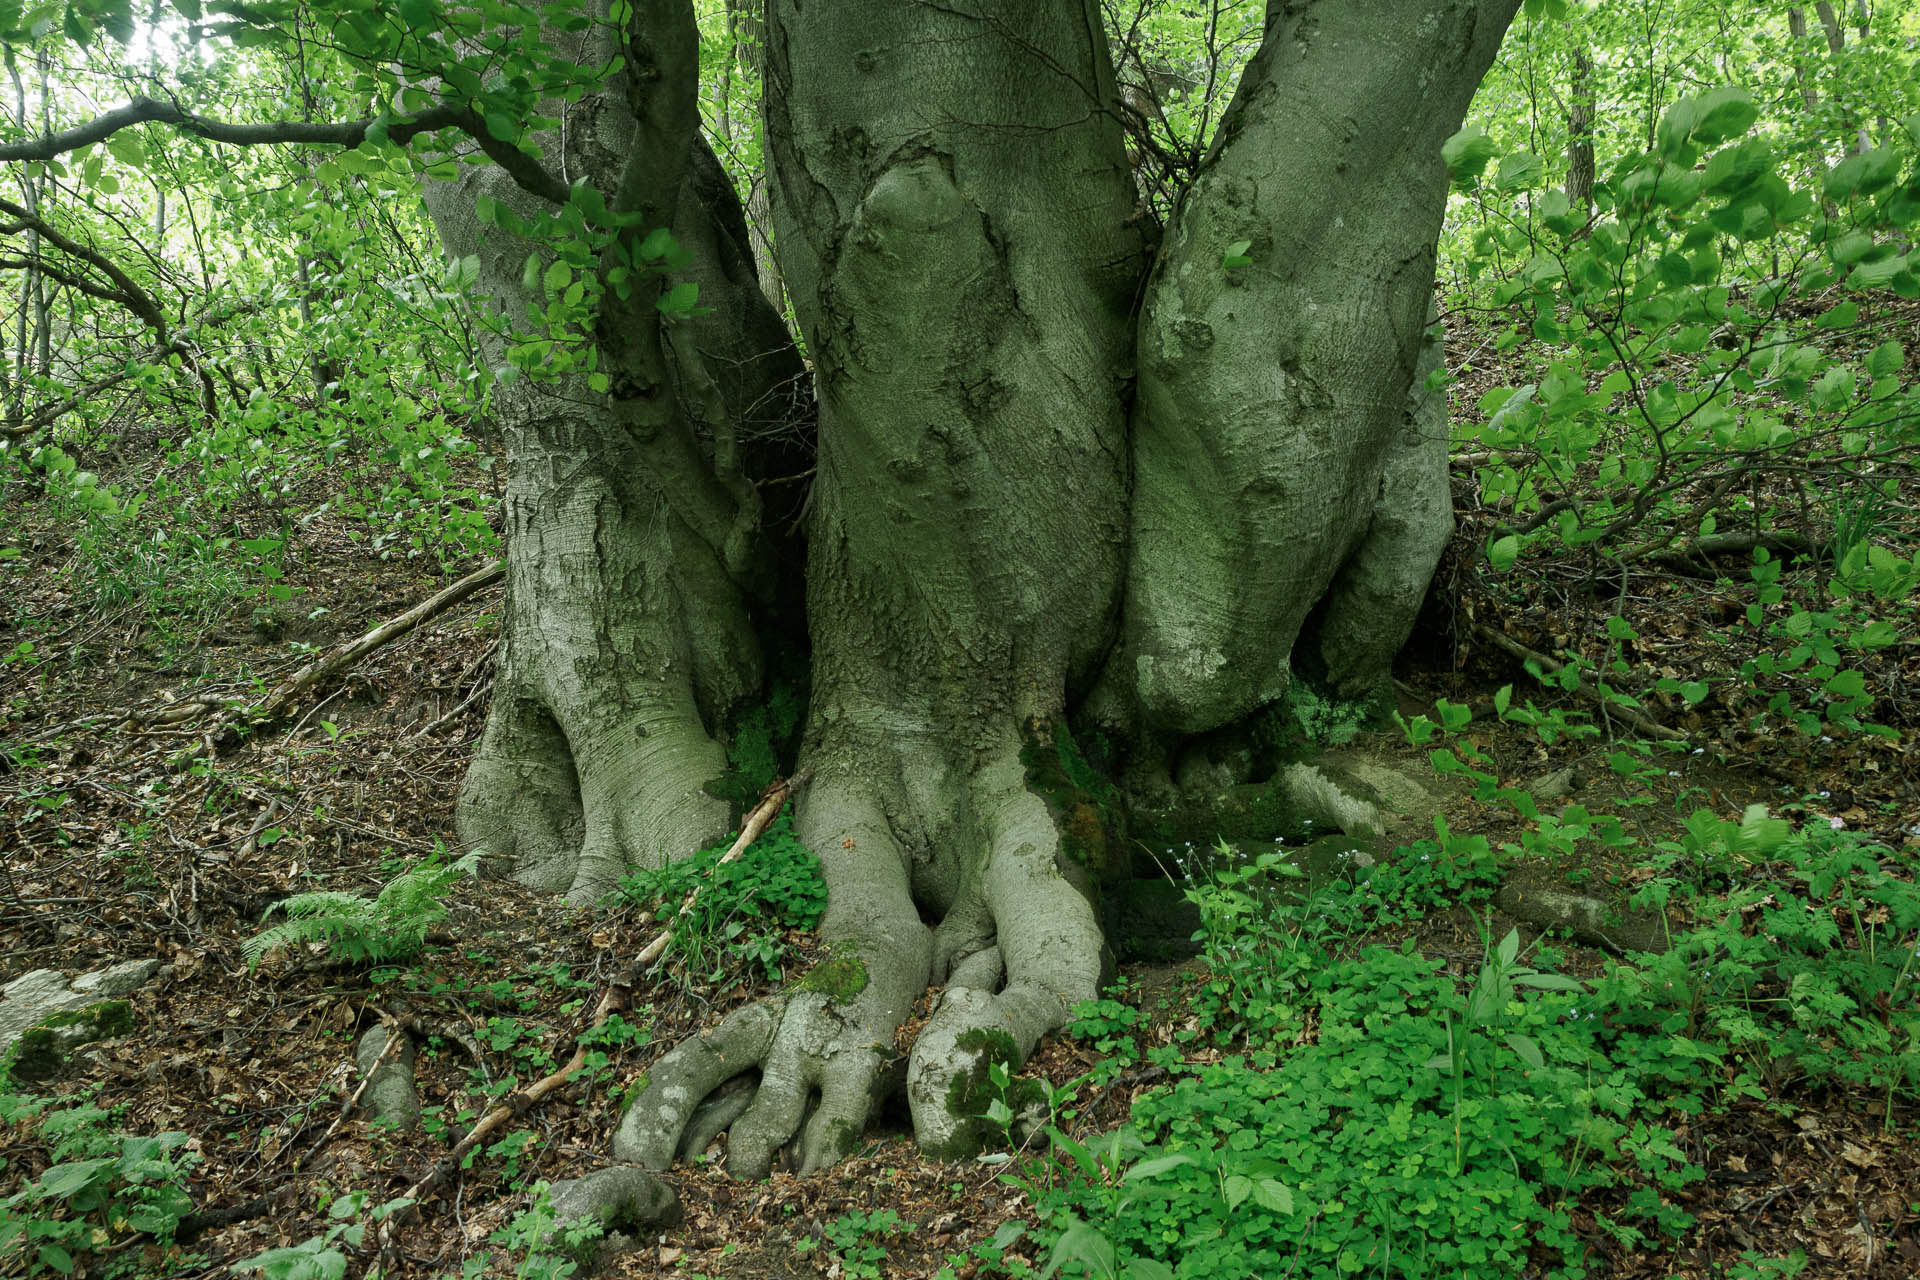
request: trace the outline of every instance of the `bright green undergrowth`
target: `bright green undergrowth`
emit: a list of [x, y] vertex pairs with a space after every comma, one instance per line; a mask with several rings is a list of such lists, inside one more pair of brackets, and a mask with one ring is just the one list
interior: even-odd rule
[[[1772, 819], [1756, 845], [1754, 816], [1716, 828], [1697, 816], [1693, 842], [1672, 841], [1676, 862], [1715, 846], [1729, 859], [1717, 891], [1664, 875], [1641, 891], [1646, 902], [1683, 896], [1696, 924], [1674, 938], [1672, 949], [1577, 980], [1557, 971], [1554, 951], [1523, 952], [1516, 934], [1487, 938], [1477, 964], [1457, 975], [1413, 945], [1359, 945], [1375, 925], [1485, 892], [1490, 864], [1484, 842], [1449, 836], [1401, 849], [1366, 882], [1331, 886], [1294, 908], [1265, 897], [1274, 878], [1252, 865], [1190, 888], [1202, 912], [1205, 971], [1173, 1043], [1142, 1049], [1140, 1012], [1114, 998], [1083, 1006], [1075, 1031], [1109, 1056], [1103, 1077], [1146, 1063], [1167, 1068], [1171, 1082], [1139, 1098], [1125, 1127], [1096, 1137], [1070, 1132], [1070, 1113], [1054, 1110], [1047, 1151], [1007, 1174], [1035, 1203], [1048, 1277], [1401, 1277], [1528, 1275], [1575, 1280], [1595, 1273], [1571, 1213], [1578, 1205], [1624, 1247], [1661, 1250], [1689, 1229], [1684, 1189], [1705, 1177], [1676, 1133], [1705, 1112], [1753, 1102], [1787, 1113], [1836, 1089], [1877, 1100], [1887, 1123], [1920, 1095], [1920, 1002], [1914, 999], [1920, 923], [1913, 859], [1821, 823], [1796, 832]], [[1734, 1275], [1793, 1275], [1800, 1262], [1752, 1257]], [[1022, 1263], [1003, 1261], [997, 1274], [1030, 1275]], [[1011, 1232], [977, 1258], [1000, 1259]]]
[[[137, 1136], [122, 1132], [118, 1114], [77, 1098], [59, 1103], [17, 1092], [0, 1069], [0, 1133], [10, 1130], [18, 1148], [44, 1147], [50, 1162], [32, 1178], [0, 1157], [0, 1176], [19, 1188], [0, 1198], [0, 1274], [29, 1276], [71, 1275], [85, 1265], [90, 1275], [164, 1274], [180, 1259], [170, 1243], [181, 1220], [194, 1209], [187, 1178], [199, 1159], [188, 1147], [188, 1134], [176, 1132]], [[142, 1233], [151, 1239], [148, 1248], [129, 1248]]]
[[[794, 834], [789, 816], [778, 817], [738, 861], [720, 864], [731, 840], [657, 869], [632, 872], [624, 878], [616, 898], [666, 915], [675, 912], [671, 950], [684, 962], [690, 975], [729, 985], [750, 977], [782, 978], [787, 963], [787, 933], [813, 930], [826, 906], [826, 888], [818, 859]], [[681, 905], [698, 888], [691, 910], [679, 916]]]

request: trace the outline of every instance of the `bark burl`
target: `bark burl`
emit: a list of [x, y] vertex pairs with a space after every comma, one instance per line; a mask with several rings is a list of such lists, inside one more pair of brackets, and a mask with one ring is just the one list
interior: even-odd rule
[[[991, 1060], [1019, 1060], [1096, 990], [1104, 967], [1098, 886], [1125, 869], [1115, 826], [1271, 816], [1272, 762], [1248, 747], [1302, 659], [1347, 694], [1375, 688], [1405, 637], [1449, 528], [1443, 403], [1428, 389], [1434, 249], [1447, 191], [1439, 145], [1455, 130], [1520, 0], [1277, 0], [1210, 155], [1161, 236], [1140, 213], [1101, 16], [1092, 0], [771, 2], [764, 96], [778, 256], [811, 370], [759, 289], [740, 207], [697, 132], [697, 36], [684, 3], [642, 0], [623, 32], [601, 24], [571, 36], [582, 60], [626, 59], [604, 91], [555, 109], [542, 160], [693, 249], [705, 316], [664, 322], [656, 280], [603, 307], [596, 334], [606, 391], [578, 379], [503, 387], [497, 410], [509, 443], [507, 612], [493, 709], [459, 804], [462, 834], [527, 880], [591, 900], [629, 868], [681, 856], [725, 833], [726, 736], [781, 662], [809, 671], [798, 831], [824, 863], [838, 982], [799, 984], [668, 1053], [619, 1127], [616, 1155], [660, 1167], [727, 1124], [730, 1168], [761, 1175], [785, 1149], [810, 1170], [840, 1157], [890, 1087], [897, 1030], [930, 984], [942, 990], [903, 1072], [918, 1139], [936, 1152], [970, 1143], [969, 1087]], [[476, 169], [428, 195], [449, 250], [481, 256], [483, 283], [510, 315], [524, 315], [523, 246], [475, 219], [477, 194], [534, 217], [543, 205], [499, 169]], [[1112, 787], [1079, 765], [1094, 741]], [[804, 508], [784, 479], [814, 468]]]

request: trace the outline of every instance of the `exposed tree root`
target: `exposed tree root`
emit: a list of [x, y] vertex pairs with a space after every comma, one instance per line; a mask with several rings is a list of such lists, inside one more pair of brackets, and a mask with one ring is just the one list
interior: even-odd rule
[[[929, 876], [916, 886], [911, 825], [876, 799], [874, 781], [836, 770], [812, 785], [800, 834], [820, 855], [829, 886], [829, 909], [821, 927], [833, 956], [778, 995], [736, 1011], [710, 1032], [671, 1049], [650, 1072], [649, 1086], [624, 1117], [614, 1140], [615, 1157], [660, 1169], [728, 1130], [728, 1169], [738, 1176], [763, 1177], [784, 1153], [803, 1172], [835, 1163], [857, 1142], [877, 1101], [904, 1085], [921, 1147], [942, 1156], [977, 1148], [984, 1076], [993, 1064], [1018, 1066], [1042, 1036], [1067, 1022], [1077, 1004], [1098, 994], [1103, 943], [1091, 904], [1060, 871], [1060, 839], [1044, 800], [1028, 791], [1016, 741], [1011, 741], [967, 778], [963, 828], [979, 850], [961, 858], [938, 927], [920, 920]], [[930, 982], [944, 985], [900, 1072], [897, 1031]], [[936, 765], [920, 780], [930, 803], [941, 794]]]

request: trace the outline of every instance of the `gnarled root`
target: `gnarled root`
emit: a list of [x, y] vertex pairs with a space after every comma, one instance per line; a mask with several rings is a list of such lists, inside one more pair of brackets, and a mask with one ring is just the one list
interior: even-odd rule
[[614, 1137], [614, 1156], [660, 1169], [728, 1129], [728, 1167], [737, 1176], [762, 1177], [791, 1142], [794, 1164], [808, 1172], [836, 1162], [856, 1143], [876, 1103], [898, 1084], [890, 1070], [897, 1030], [930, 980], [946, 984], [907, 1061], [906, 1088], [920, 1145], [933, 1154], [953, 1156], [978, 1147], [984, 1074], [994, 1062], [1017, 1066], [1044, 1034], [1066, 1023], [1077, 1003], [1097, 995], [1103, 953], [1093, 909], [1055, 865], [1060, 843], [1045, 803], [1027, 791], [1015, 749], [970, 777], [964, 807], [982, 844], [958, 866], [919, 877], [958, 885], [938, 930], [923, 925], [913, 895], [915, 863], [870, 785], [837, 774], [818, 777], [802, 809], [801, 832], [823, 860], [830, 905], [821, 928], [834, 956], [780, 994], [732, 1013], [712, 1032], [679, 1045], [662, 1058]]

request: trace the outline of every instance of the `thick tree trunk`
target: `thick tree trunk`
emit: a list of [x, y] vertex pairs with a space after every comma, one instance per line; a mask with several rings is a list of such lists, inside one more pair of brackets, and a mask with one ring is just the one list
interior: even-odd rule
[[[1104, 720], [1142, 755], [1253, 713], [1284, 691], [1290, 644], [1316, 603], [1328, 667], [1347, 689], [1379, 677], [1404, 636], [1448, 529], [1443, 405], [1425, 382], [1439, 362], [1425, 336], [1445, 175], [1439, 157], [1518, 2], [1272, 6], [1266, 39], [1205, 172], [1181, 210], [1135, 326], [1142, 258], [1116, 91], [1095, 6], [986, 0], [935, 9], [873, 1], [826, 7], [784, 2], [770, 13], [766, 105], [782, 269], [815, 366], [821, 420], [808, 575], [813, 681], [799, 831], [822, 859], [831, 898], [822, 933], [859, 963], [857, 990], [787, 992], [667, 1055], [620, 1129], [615, 1153], [658, 1166], [721, 1123], [698, 1105], [735, 1076], [759, 1074], [752, 1100], [731, 1108], [730, 1168], [759, 1175], [792, 1138], [803, 1169], [834, 1161], [856, 1137], [886, 1073], [896, 1029], [930, 981], [944, 989], [906, 1058], [906, 1090], [922, 1145], [951, 1153], [976, 1140], [968, 1094], [991, 1062], [1016, 1062], [1096, 990], [1103, 959], [1085, 840], [1062, 833], [1085, 818], [1038, 785], [1053, 738], [1094, 683]], [[1252, 244], [1252, 269], [1221, 264], [1239, 240]], [[1127, 405], [1137, 348], [1140, 400]]]
[[[992, 1062], [1016, 1063], [1096, 991], [1106, 959], [1094, 900], [1119, 808], [1063, 782], [1071, 721], [1099, 720], [1164, 813], [1219, 814], [1244, 795], [1166, 794], [1182, 747], [1260, 713], [1284, 692], [1303, 626], [1337, 687], [1359, 691], [1380, 677], [1405, 634], [1449, 525], [1437, 347], [1428, 340], [1434, 245], [1447, 187], [1439, 146], [1456, 125], [1519, 0], [1330, 0], [1269, 5], [1265, 40], [1155, 263], [1142, 242], [1110, 59], [1094, 0], [967, 0], [940, 6], [776, 0], [767, 15], [765, 123], [781, 271], [812, 360], [820, 430], [804, 580], [811, 699], [800, 763], [813, 775], [796, 819], [829, 882], [823, 934], [841, 952], [840, 982], [796, 985], [667, 1054], [618, 1130], [615, 1154], [659, 1166], [728, 1125], [731, 1168], [762, 1174], [790, 1144], [805, 1169], [835, 1161], [857, 1138], [877, 1094], [895, 1085], [896, 1033], [930, 983], [943, 989], [902, 1064], [918, 1137], [932, 1151], [958, 1152], [977, 1137], [978, 1081]], [[651, 0], [634, 23], [627, 75], [566, 113], [541, 160], [692, 248], [709, 316], [690, 324], [660, 320], [657, 282], [604, 305], [594, 337], [604, 391], [582, 370], [501, 385], [495, 406], [509, 441], [509, 596], [495, 708], [460, 801], [461, 831], [537, 882], [590, 897], [627, 867], [692, 851], [730, 816], [710, 793], [730, 712], [758, 690], [770, 636], [795, 645], [756, 479], [805, 469], [804, 378], [758, 287], [738, 206], [693, 134], [691, 23], [672, 0]], [[482, 282], [511, 318], [544, 301], [525, 244], [478, 224], [476, 194], [532, 217], [540, 202], [488, 168], [428, 196], [450, 250], [480, 255]]]
[[1387, 0], [1285, 4], [1269, 3], [1264, 45], [1246, 70], [1207, 164], [1177, 212], [1149, 285], [1139, 336], [1140, 388], [1134, 416], [1131, 558], [1122, 641], [1107, 669], [1096, 710], [1106, 722], [1184, 737], [1224, 726], [1280, 698], [1288, 684], [1295, 638], [1317, 604], [1327, 609], [1318, 655], [1335, 687], [1352, 696], [1378, 681], [1405, 638], [1452, 523], [1444, 470], [1444, 412], [1427, 409], [1421, 356], [1447, 179], [1439, 154], [1495, 53], [1518, 0], [1461, 0], [1418, 6]]
[[[540, 135], [548, 170], [576, 174], [614, 200], [642, 170], [648, 185], [635, 203], [644, 227], [671, 219], [678, 239], [694, 251], [705, 316], [669, 331], [656, 307], [661, 281], [648, 276], [624, 303], [608, 291], [595, 338], [606, 390], [595, 390], [586, 369], [501, 381], [493, 405], [507, 443], [507, 601], [492, 712], [457, 806], [461, 836], [528, 882], [592, 901], [631, 867], [659, 865], [723, 836], [731, 815], [709, 788], [727, 769], [719, 737], [733, 711], [762, 687], [762, 651], [753, 604], [772, 604], [777, 565], [760, 536], [761, 504], [741, 460], [743, 432], [764, 437], [760, 458], [788, 454], [805, 394], [791, 343], [755, 288], [730, 186], [694, 133], [691, 16], [656, 3], [636, 23], [655, 64], [637, 90], [623, 76], [571, 114], [565, 135]], [[428, 205], [450, 254], [480, 256], [480, 286], [512, 321], [546, 305], [537, 270], [526, 287], [525, 242], [482, 225], [474, 202], [484, 194], [529, 222], [551, 207], [490, 166], [428, 190]], [[485, 353], [497, 368], [507, 364], [507, 340], [489, 333]], [[584, 66], [609, 59], [614, 48], [581, 47]], [[629, 93], [656, 98], [636, 121]], [[561, 40], [608, 41], [604, 26]]]
[[615, 1150], [657, 1163], [671, 1157], [690, 1106], [748, 1057], [763, 1068], [757, 1101], [732, 1129], [730, 1167], [757, 1174], [798, 1128], [811, 1091], [822, 1097], [800, 1140], [803, 1166], [833, 1161], [858, 1134], [896, 1029], [930, 980], [946, 989], [909, 1062], [909, 1097], [923, 1144], [952, 1150], [968, 1137], [947, 1098], [990, 1057], [1015, 1061], [1098, 989], [1102, 943], [1091, 904], [1057, 867], [1061, 843], [1045, 801], [1028, 790], [1020, 752], [1028, 736], [1065, 715], [1069, 681], [1094, 669], [1118, 603], [1125, 525], [1124, 391], [1130, 357], [1127, 315], [1142, 257], [1106, 51], [1095, 7], [1004, 2], [936, 10], [877, 1], [829, 8], [776, 3], [770, 16], [768, 126], [782, 267], [816, 367], [822, 431], [808, 576], [814, 691], [804, 756], [814, 775], [798, 828], [823, 861], [831, 898], [822, 933], [859, 955], [867, 983], [850, 1001], [803, 994], [664, 1063]]

